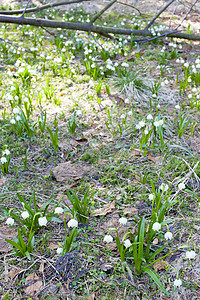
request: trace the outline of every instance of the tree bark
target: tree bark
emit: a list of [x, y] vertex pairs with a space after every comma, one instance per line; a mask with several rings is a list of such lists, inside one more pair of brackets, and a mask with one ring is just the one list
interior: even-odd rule
[[[15, 17], [10, 16], [0, 15], [0, 23], [8, 23], [24, 25], [30, 25], [38, 27], [61, 28], [65, 29], [83, 31], [88, 33], [92, 32], [100, 34], [114, 34], [128, 35], [139, 36], [152, 37], [151, 31], [147, 30], [136, 30], [119, 28], [109, 27], [96, 26], [92, 24], [88, 23], [82, 23], [62, 22], [49, 20], [36, 18], [34, 20], [33, 18]], [[167, 32], [169, 31], [164, 31], [160, 33], [163, 36], [168, 36], [183, 39], [193, 40], [200, 41], [200, 35], [190, 34], [183, 33], [179, 31], [173, 31]]]

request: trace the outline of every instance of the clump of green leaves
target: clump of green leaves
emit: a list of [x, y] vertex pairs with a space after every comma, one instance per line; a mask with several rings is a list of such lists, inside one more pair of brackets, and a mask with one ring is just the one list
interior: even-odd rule
[[67, 124], [67, 127], [70, 134], [74, 134], [76, 129], [78, 125], [76, 123], [76, 114], [74, 114], [76, 113], [72, 114]]
[[11, 155], [10, 151], [8, 149], [4, 149], [6, 150], [2, 151], [2, 156], [0, 160], [0, 164], [1, 170], [3, 174], [8, 174], [8, 168], [10, 163]]
[[27, 256], [27, 257], [30, 261], [30, 253], [34, 252], [33, 251], [34, 244], [35, 240], [34, 235], [34, 231], [30, 232], [27, 243], [23, 237], [22, 232], [23, 231], [19, 228], [17, 229], [18, 233], [18, 238], [14, 238], [14, 241], [13, 241], [9, 239], [5, 239], [5, 241], [6, 241], [14, 247], [13, 249], [15, 253], [16, 256], [23, 257]]
[[13, 217], [14, 220], [19, 222], [26, 229], [30, 232], [31, 231], [37, 232], [39, 230], [40, 226], [38, 219], [45, 216], [47, 221], [55, 221], [59, 222], [60, 221], [54, 214], [54, 212], [47, 212], [48, 208], [51, 203], [53, 199], [53, 196], [50, 197], [49, 201], [48, 201], [40, 208], [38, 207], [37, 202], [35, 195], [35, 191], [34, 191], [31, 196], [28, 202], [18, 193], [17, 194], [18, 199], [22, 205], [23, 207], [23, 211], [27, 213], [25, 214], [19, 210], [16, 211], [19, 213], [14, 213], [13, 210], [9, 210], [9, 215]]
[[120, 88], [121, 92], [126, 90], [127, 88], [131, 88], [131, 90], [135, 90], [134, 89], [140, 92], [144, 92], [148, 90], [150, 88], [144, 83], [144, 79], [139, 72], [140, 71], [132, 71], [122, 68], [118, 67], [120, 68], [117, 68], [117, 73], [118, 77], [115, 77], [113, 78], [115, 86]]
[[55, 151], [58, 151], [59, 146], [58, 141], [58, 129], [57, 127], [54, 133], [53, 130], [50, 129], [50, 127], [47, 127], [47, 130], [49, 133], [53, 147], [54, 147]]
[[176, 123], [177, 127], [178, 136], [180, 139], [186, 130], [190, 122], [190, 119], [187, 119], [185, 116], [185, 114], [181, 114], [180, 109], [178, 112], [178, 119]]
[[85, 192], [82, 198], [78, 197], [76, 193], [75, 192], [71, 190], [67, 191], [67, 195], [73, 207], [71, 208], [63, 201], [67, 207], [68, 207], [72, 214], [72, 215], [77, 217], [78, 221], [83, 222], [81, 223], [87, 224], [88, 220], [88, 217], [91, 211], [91, 206], [90, 201], [93, 195], [93, 193], [92, 192], [89, 196], [90, 189], [88, 188]]

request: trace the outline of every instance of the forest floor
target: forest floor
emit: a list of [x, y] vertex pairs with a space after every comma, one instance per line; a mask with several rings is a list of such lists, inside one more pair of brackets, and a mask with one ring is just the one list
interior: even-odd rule
[[[0, 28], [0, 145], [1, 155], [0, 168], [0, 299], [184, 299], [191, 300], [200, 299], [200, 260], [199, 256], [200, 204], [200, 53], [199, 42], [176, 39], [156, 39], [151, 42], [136, 43], [129, 37], [120, 36], [114, 41], [80, 32], [2, 24]], [[148, 15], [144, 15], [147, 7], [144, 1], [124, 1], [137, 7], [143, 12], [142, 16], [134, 9], [112, 9], [97, 21], [98, 25], [123, 27], [138, 29], [143, 28], [158, 8], [149, 4]], [[30, 16], [69, 21], [87, 22], [95, 12], [86, 9], [88, 3], [66, 11], [57, 9], [40, 12]], [[158, 32], [171, 24], [173, 29], [183, 19], [185, 11], [181, 10], [172, 16], [173, 10], [167, 10], [151, 30]], [[182, 29], [187, 32], [199, 34], [198, 7], [195, 7], [182, 24]], [[93, 6], [98, 10], [105, 1], [94, 1]], [[71, 229], [69, 220], [78, 220], [78, 226]], [[155, 222], [162, 228], [154, 231]], [[8, 9], [4, 0], [1, 9]], [[157, 1], [158, 7], [167, 1]], [[181, 286], [176, 286], [176, 279], [181, 281]], [[166, 240], [166, 233], [171, 234], [170, 239]], [[124, 246], [130, 242], [131, 247]]]

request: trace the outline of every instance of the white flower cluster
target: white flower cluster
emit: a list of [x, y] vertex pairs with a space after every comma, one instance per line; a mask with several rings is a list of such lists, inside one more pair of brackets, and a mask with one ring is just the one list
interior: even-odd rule
[[115, 66], [113, 66], [113, 62], [109, 59], [107, 59], [106, 63], [106, 67], [108, 70], [115, 71]]
[[198, 57], [195, 62], [196, 63], [194, 63], [190, 65], [188, 61], [184, 61], [184, 59], [182, 58], [178, 58], [176, 61], [176, 62], [181, 64], [186, 68], [187, 68], [191, 67], [192, 71], [192, 73], [196, 74], [197, 73], [200, 71], [200, 60]]
[[2, 156], [0, 160], [2, 165], [3, 164], [4, 164], [8, 162], [7, 156], [8, 157], [10, 155], [10, 151], [8, 149], [4, 149], [6, 150], [2, 151]]
[[[159, 222], [155, 222], [152, 227], [153, 230], [155, 231], [159, 231], [161, 228], [161, 224]], [[173, 238], [173, 234], [171, 232], [167, 231], [164, 235], [164, 238], [167, 240], [171, 240]]]
[[[20, 114], [19, 116], [20, 111], [18, 107], [15, 107], [13, 110], [13, 114], [16, 116], [10, 120], [11, 125], [12, 124], [16, 124], [16, 121], [21, 121], [21, 119]], [[15, 101], [16, 99], [17, 101], [16, 97], [17, 97], [19, 96], [15, 96]], [[28, 99], [25, 98], [26, 102]]]
[[151, 122], [150, 124], [146, 124], [145, 121], [141, 121], [137, 124], [136, 125], [136, 129], [140, 130], [140, 129], [145, 127], [144, 133], [147, 135], [151, 129], [152, 127], [152, 125], [154, 125], [156, 129], [160, 126], [163, 126], [164, 124], [164, 123], [163, 119], [158, 120], [157, 117], [154, 121], [153, 123], [152, 119], [153, 121], [153, 117], [150, 113], [148, 116], [147, 114], [147, 120]]

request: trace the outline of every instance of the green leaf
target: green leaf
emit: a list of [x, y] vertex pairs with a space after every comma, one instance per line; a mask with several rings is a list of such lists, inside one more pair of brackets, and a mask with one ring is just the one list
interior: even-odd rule
[[151, 255], [150, 256], [148, 260], [149, 261], [153, 260], [157, 255], [165, 249], [168, 245], [167, 244], [163, 246], [156, 251]]
[[19, 242], [21, 246], [23, 249], [24, 252], [26, 249], [26, 245], [23, 239], [21, 232], [21, 231], [18, 227], [18, 234]]
[[46, 219], [49, 221], [54, 221], [55, 222], [62, 223], [63, 221], [56, 217], [51, 217]]
[[26, 251], [25, 254], [30, 261], [31, 259], [30, 255], [28, 251]]
[[139, 241], [138, 254], [138, 258], [142, 259], [143, 255], [144, 238], [145, 230], [145, 220], [143, 217], [140, 222], [139, 230], [138, 231]]
[[143, 272], [146, 273], [151, 276], [151, 277], [154, 281], [165, 294], [169, 296], [169, 294], [164, 287], [158, 277], [157, 274], [156, 274], [152, 271], [149, 269], [144, 269]]
[[10, 215], [15, 219], [13, 220], [17, 220], [24, 225], [26, 224], [25, 220], [21, 219], [18, 215], [12, 212], [10, 212]]
[[22, 253], [23, 253], [23, 248], [17, 243], [9, 239], [5, 239], [6, 243], [7, 242], [16, 248]]

